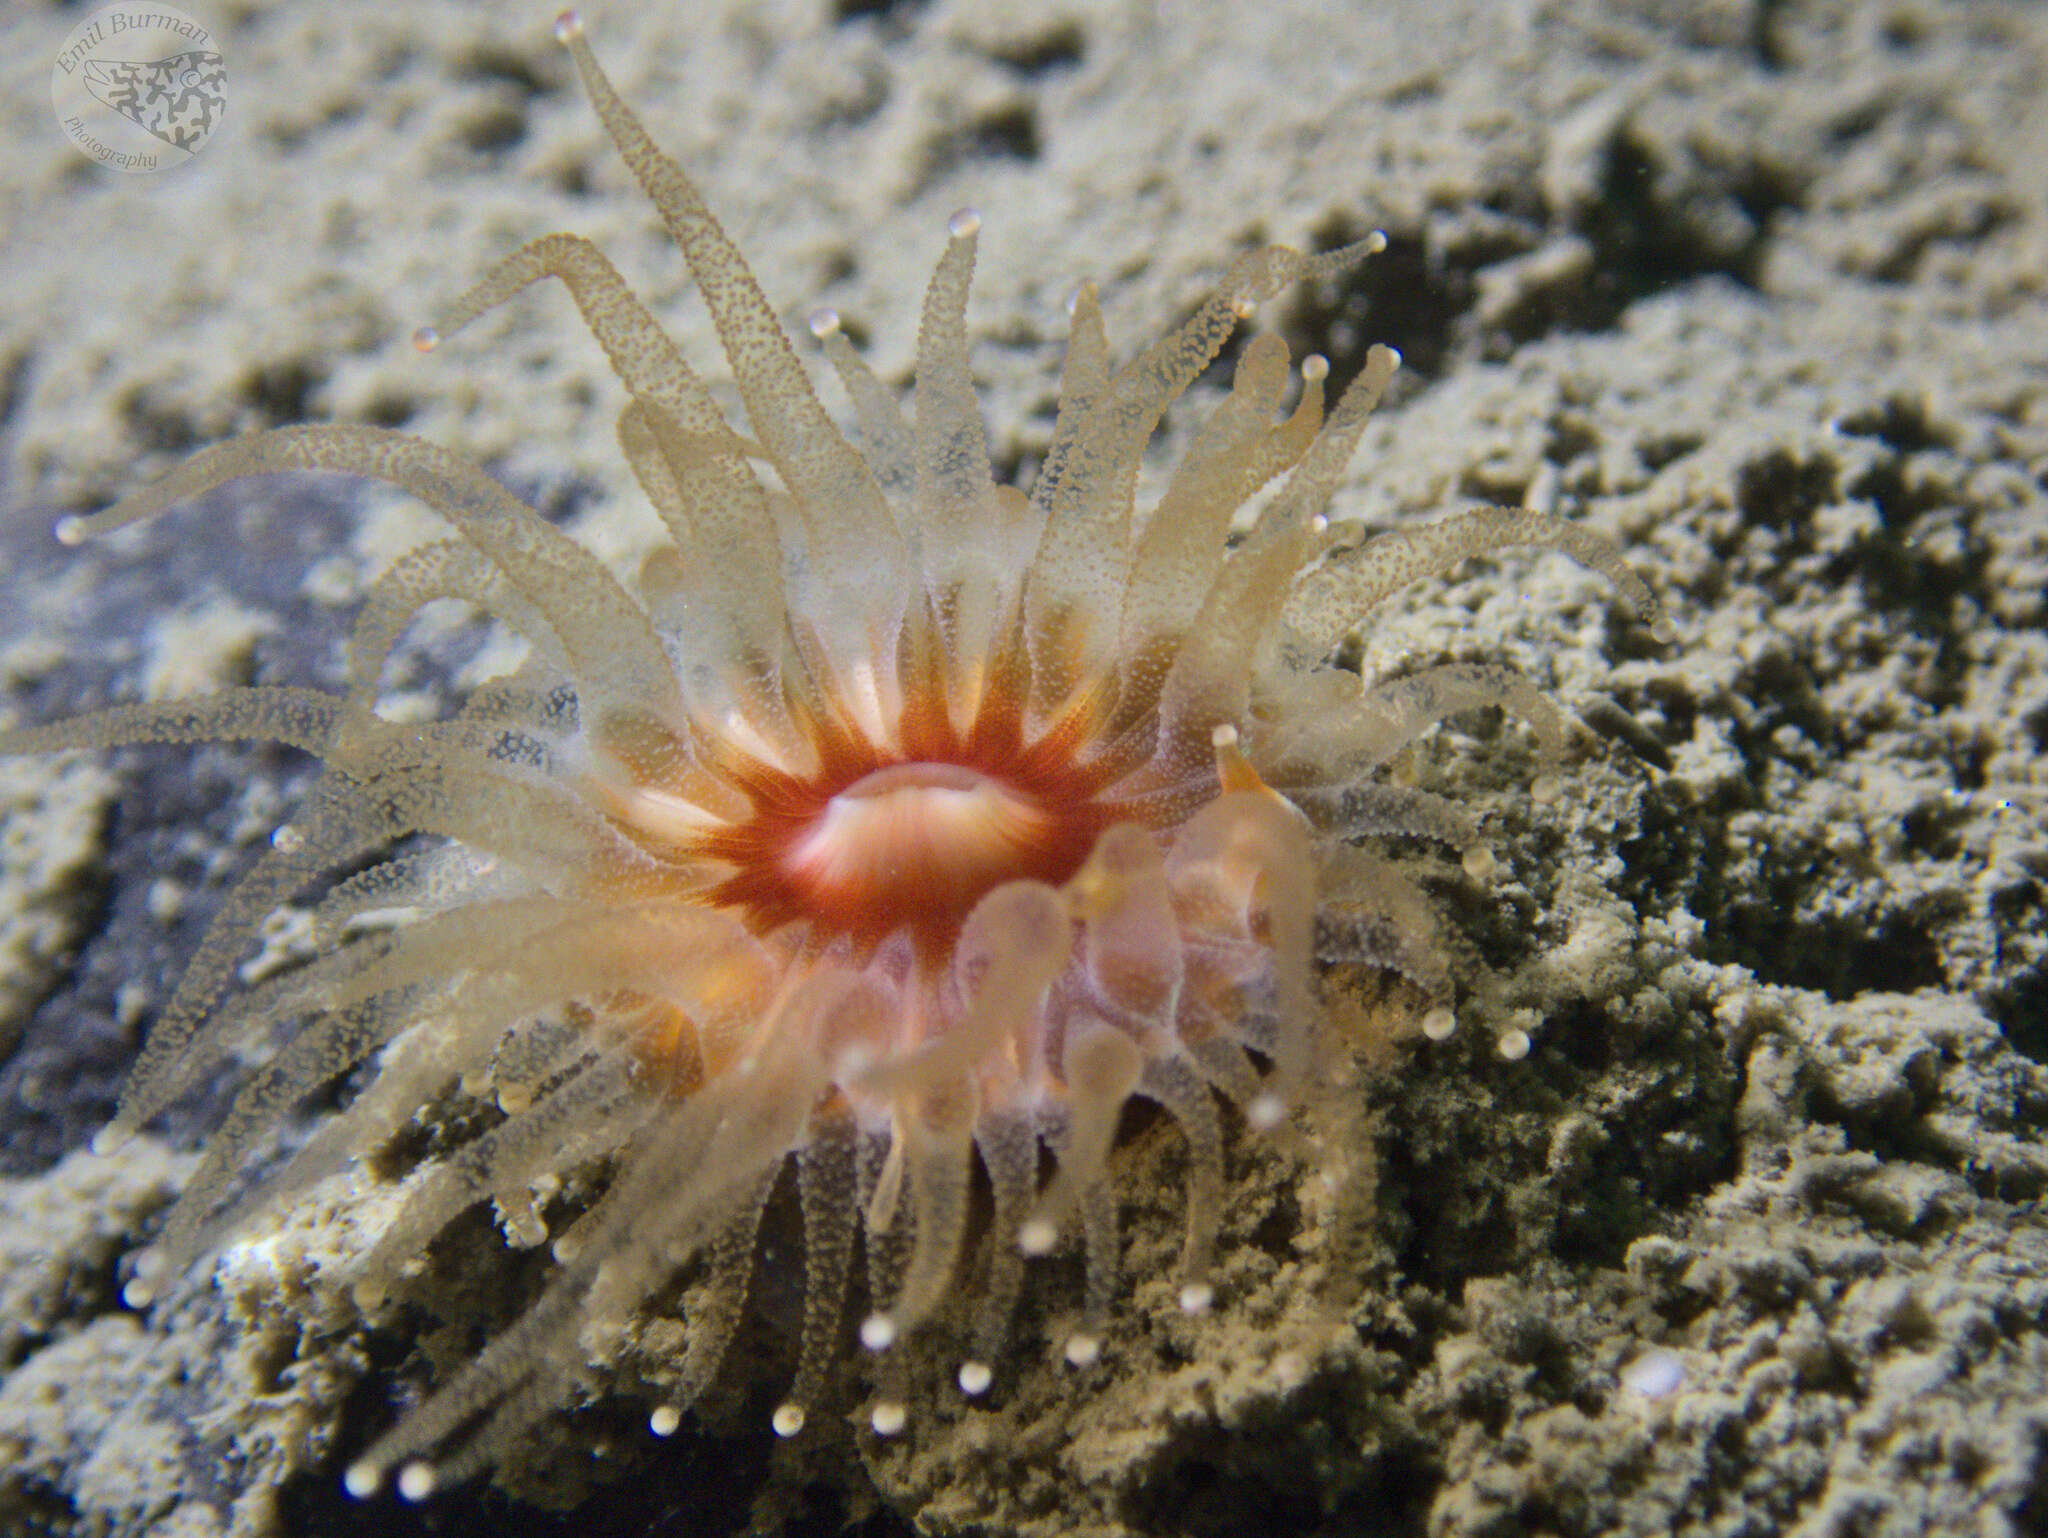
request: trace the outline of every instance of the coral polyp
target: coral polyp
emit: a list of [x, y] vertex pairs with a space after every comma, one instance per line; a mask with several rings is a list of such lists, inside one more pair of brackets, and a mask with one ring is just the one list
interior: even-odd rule
[[[1371, 256], [1378, 238], [1314, 257], [1273, 245], [1240, 257], [1190, 320], [1116, 367], [1093, 290], [1078, 291], [1051, 445], [1029, 494], [997, 483], [969, 372], [965, 309], [981, 221], [956, 215], [925, 299], [907, 412], [824, 313], [811, 326], [853, 406], [860, 446], [835, 426], [753, 275], [682, 170], [650, 141], [567, 16], [558, 27], [607, 132], [679, 244], [714, 323], [748, 420], [744, 435], [602, 254], [567, 234], [522, 247], [458, 300], [424, 349], [542, 279], [567, 287], [629, 396], [617, 437], [666, 539], [629, 581], [457, 455], [369, 426], [290, 427], [215, 446], [118, 506], [60, 528], [72, 541], [151, 517], [235, 477], [286, 469], [343, 470], [386, 480], [438, 512], [456, 536], [401, 556], [373, 585], [351, 638], [344, 693], [264, 686], [0, 734], [9, 754], [147, 741], [271, 739], [317, 755], [324, 769], [304, 808], [224, 907], [149, 1037], [111, 1132], [134, 1133], [251, 1035], [286, 1034], [244, 1086], [129, 1292], [144, 1303], [232, 1234], [383, 1148], [450, 1089], [495, 1104], [484, 1131], [420, 1163], [352, 1279], [366, 1311], [400, 1294], [432, 1239], [487, 1201], [513, 1246], [554, 1245], [555, 1271], [539, 1301], [352, 1465], [348, 1487], [366, 1495], [394, 1469], [413, 1498], [486, 1465], [576, 1389], [597, 1350], [692, 1275], [686, 1347], [649, 1419], [667, 1433], [711, 1381], [746, 1312], [762, 1215], [778, 1182], [793, 1178], [804, 1246], [797, 1366], [773, 1424], [793, 1436], [828, 1394], [855, 1297], [878, 1385], [869, 1419], [885, 1435], [910, 1417], [897, 1349], [972, 1274], [956, 1382], [971, 1397], [996, 1385], [1029, 1260], [1079, 1235], [1084, 1300], [1061, 1345], [1074, 1364], [1095, 1356], [1119, 1289], [1115, 1142], [1127, 1103], [1154, 1102], [1186, 1139], [1186, 1225], [1175, 1280], [1183, 1307], [1209, 1305], [1231, 1109], [1255, 1130], [1280, 1123], [1334, 1057], [1315, 998], [1317, 953], [1402, 974], [1432, 1035], [1448, 1032], [1453, 986], [1421, 892], [1360, 840], [1420, 836], [1487, 863], [1465, 812], [1377, 773], [1449, 713], [1503, 704], [1559, 756], [1562, 718], [1508, 670], [1461, 663], [1371, 685], [1331, 660], [1352, 625], [1395, 588], [1507, 543], [1550, 545], [1604, 572], [1649, 621], [1654, 601], [1603, 539], [1540, 513], [1486, 508], [1367, 540], [1327, 511], [1398, 359], [1381, 346], [1333, 404], [1323, 364], [1259, 333], [1155, 502], [1138, 506], [1140, 460], [1164, 417], [1261, 301]], [[442, 598], [461, 598], [530, 642], [526, 664], [425, 725], [385, 710], [379, 679], [415, 614]], [[369, 1064], [361, 1089], [252, 1192], [234, 1182], [267, 1133], [316, 1089]], [[299, 968], [234, 987], [254, 925], [310, 890], [318, 955]], [[596, 1169], [588, 1204], [553, 1202], [568, 1173]]]

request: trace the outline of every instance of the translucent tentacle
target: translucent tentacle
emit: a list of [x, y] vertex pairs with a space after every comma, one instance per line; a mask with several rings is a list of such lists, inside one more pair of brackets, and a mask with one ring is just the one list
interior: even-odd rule
[[101, 749], [138, 743], [190, 743], [206, 741], [273, 741], [321, 756], [329, 749], [348, 709], [347, 703], [321, 691], [291, 687], [260, 686], [234, 689], [197, 698], [114, 706], [45, 724], [9, 728], [0, 732], [0, 756], [43, 754], [75, 749]]
[[851, 1118], [841, 1113], [818, 1121], [798, 1156], [799, 1194], [804, 1232], [805, 1262], [804, 1308], [797, 1371], [786, 1397], [774, 1412], [773, 1425], [778, 1434], [791, 1437], [803, 1429], [808, 1410], [820, 1401], [838, 1342], [851, 1276], [856, 1220], [855, 1131]]
[[1024, 1253], [1019, 1240], [1023, 1221], [1037, 1194], [1039, 1139], [1029, 1123], [1017, 1115], [998, 1113], [983, 1117], [975, 1128], [975, 1141], [990, 1182], [993, 1201], [986, 1275], [976, 1311], [969, 1357], [960, 1367], [960, 1387], [971, 1396], [985, 1391], [992, 1381], [994, 1364], [1001, 1360], [1023, 1281]]
[[525, 598], [478, 548], [463, 541], [443, 541], [419, 547], [399, 557], [370, 587], [346, 648], [350, 693], [362, 704], [375, 693], [381, 673], [400, 636], [422, 609], [438, 599], [455, 599], [477, 606], [536, 645], [554, 670], [566, 675], [572, 665], [544, 611]]
[[1281, 597], [1311, 555], [1315, 522], [1326, 508], [1367, 421], [1400, 361], [1393, 350], [1377, 345], [1369, 352], [1367, 365], [1345, 394], [1244, 545], [1231, 556], [1204, 601], [1161, 691], [1160, 713], [1167, 727], [1194, 745], [1218, 722], [1239, 719], [1248, 704], [1251, 676], [1264, 660], [1277, 628]]
[[916, 477], [911, 527], [929, 580], [943, 585], [994, 521], [993, 492], [986, 435], [970, 375], [965, 326], [965, 308], [974, 265], [979, 216], [964, 210], [950, 221], [948, 246], [929, 283], [920, 324], [914, 392]]
[[708, 1249], [709, 1274], [691, 1299], [688, 1340], [676, 1383], [668, 1390], [667, 1405], [679, 1411], [692, 1405], [712, 1383], [742, 1323], [754, 1268], [756, 1243], [761, 1217], [773, 1180], [773, 1171], [759, 1181], [754, 1195], [741, 1201], [735, 1219], [721, 1230]]
[[1072, 885], [1075, 905], [1085, 920], [1082, 953], [1086, 975], [1105, 1001], [1126, 1014], [1135, 1026], [1168, 1031], [1177, 1009], [1184, 971], [1180, 930], [1165, 872], [1165, 861], [1155, 836], [1135, 824], [1119, 824], [1106, 831]]
[[675, 237], [707, 302], [744, 401], [751, 427], [797, 500], [817, 565], [840, 580], [862, 583], [871, 601], [877, 579], [900, 591], [904, 575], [902, 541], [871, 474], [825, 413], [773, 310], [742, 258], [681, 167], [659, 149], [612, 87], [583, 37], [580, 25], [566, 25], [557, 31], [575, 62], [591, 100], [619, 152]]
[[579, 1158], [615, 1148], [652, 1114], [655, 1103], [635, 1083], [631, 1062], [622, 1057], [596, 1057], [538, 1098], [526, 1110], [459, 1148], [421, 1177], [360, 1268], [373, 1301], [382, 1279], [418, 1256], [428, 1242], [465, 1209], [493, 1195], [506, 1195]]
[[1520, 672], [1501, 664], [1452, 663], [1374, 684], [1341, 708], [1299, 718], [1277, 732], [1264, 749], [1268, 759], [1298, 759], [1323, 765], [1325, 773], [1358, 775], [1391, 761], [1399, 752], [1445, 718], [1469, 710], [1500, 705], [1522, 718], [1534, 730], [1546, 765], [1561, 760], [1567, 741], [1566, 722], [1556, 708]]
[[1287, 796], [1328, 839], [1347, 839], [1368, 836], [1409, 836], [1427, 838], [1462, 851], [1477, 844], [1478, 828], [1470, 813], [1444, 797], [1409, 787], [1367, 782], [1353, 785], [1288, 789]]
[[1533, 545], [1556, 549], [1607, 578], [1656, 637], [1667, 640], [1671, 632], [1654, 595], [1626, 563], [1617, 545], [1582, 525], [1545, 513], [1497, 507], [1475, 509], [1422, 526], [1388, 531], [1334, 556], [1304, 577], [1289, 597], [1284, 621], [1325, 647], [1335, 644], [1357, 620], [1397, 590], [1423, 578], [1447, 573], [1466, 559], [1511, 545]]
[[916, 455], [913, 432], [894, 393], [885, 386], [843, 333], [838, 313], [822, 308], [811, 315], [808, 324], [852, 402], [864, 441], [865, 455], [881, 488], [892, 500], [909, 495], [914, 482]]
[[1166, 409], [1216, 356], [1249, 309], [1301, 277], [1340, 269], [1385, 244], [1378, 237], [1313, 259], [1281, 246], [1262, 248], [1237, 259], [1215, 292], [1178, 331], [1147, 349], [1106, 383], [1077, 424], [1070, 448], [1056, 463], [1049, 459], [1032, 491], [1033, 504], [1044, 510], [1045, 524], [1026, 594], [1028, 633], [1033, 665], [1033, 701], [1047, 715], [1072, 693], [1079, 679], [1097, 671], [1116, 639], [1114, 626], [1133, 555], [1130, 531], [1134, 484], [1142, 451]]
[[524, 596], [543, 612], [569, 655], [579, 684], [596, 700], [619, 706], [637, 706], [664, 721], [681, 716], [681, 702], [663, 650], [645, 615], [592, 553], [546, 522], [481, 470], [447, 450], [408, 435], [366, 426], [335, 424], [260, 432], [203, 450], [157, 482], [102, 513], [66, 526], [74, 538], [137, 523], [237, 477], [293, 470], [337, 470], [369, 476], [407, 491], [435, 510], [502, 569]]
[[1099, 1171], [1081, 1189], [1076, 1200], [1081, 1216], [1084, 1255], [1083, 1276], [1083, 1312], [1078, 1326], [1065, 1343], [1064, 1354], [1070, 1365], [1083, 1368], [1096, 1362], [1106, 1335], [1120, 1268], [1120, 1253], [1115, 1190], [1105, 1173]]
[[1184, 1308], [1196, 1313], [1206, 1306], [1209, 1296], [1207, 1279], [1221, 1216], [1224, 1186], [1223, 1135], [1214, 1093], [1206, 1077], [1184, 1056], [1178, 1053], [1151, 1058], [1138, 1084], [1138, 1092], [1162, 1104], [1179, 1126], [1188, 1148], [1185, 1237], [1175, 1275]]
[[923, 1321], [940, 1301], [954, 1273], [967, 1227], [973, 1155], [972, 1136], [974, 1097], [964, 1087], [941, 1103], [928, 1096], [915, 1115], [905, 1119], [906, 1157], [915, 1223], [914, 1241], [899, 1291], [886, 1317], [891, 1331], [897, 1338]]
[[1229, 791], [1191, 819], [1168, 852], [1168, 866], [1184, 916], [1221, 934], [1261, 938], [1268, 953], [1278, 1027], [1272, 1047], [1273, 1068], [1263, 1092], [1246, 1109], [1255, 1125], [1273, 1126], [1309, 1070], [1314, 1022], [1308, 995], [1314, 908], [1314, 868], [1306, 828], [1297, 812], [1264, 788]]
[[1320, 426], [1324, 368], [1304, 371], [1304, 390], [1296, 412], [1278, 429], [1270, 423], [1287, 378], [1287, 347], [1276, 335], [1262, 334], [1249, 341], [1239, 365], [1231, 394], [1203, 426], [1141, 534], [1123, 601], [1119, 654], [1124, 660], [1121, 706], [1126, 715], [1154, 704], [1174, 647], [1192, 623], [1225, 558], [1227, 533], [1234, 514], [1256, 487], [1301, 454]]
[[1056, 1174], [1019, 1231], [1018, 1244], [1028, 1254], [1045, 1254], [1055, 1241], [1060, 1222], [1079, 1194], [1097, 1179], [1105, 1164], [1123, 1106], [1137, 1084], [1144, 1063], [1135, 1042], [1121, 1031], [1103, 1024], [1090, 1028], [1082, 1021], [1071, 1021], [1062, 1067], [1066, 1083], [1069, 1119]]

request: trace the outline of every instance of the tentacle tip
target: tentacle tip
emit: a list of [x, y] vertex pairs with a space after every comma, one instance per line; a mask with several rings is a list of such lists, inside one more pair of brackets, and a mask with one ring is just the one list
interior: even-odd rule
[[[531, 1108], [534, 1097], [531, 1087], [523, 1084], [505, 1084], [497, 1087], [494, 1097], [499, 1108], [507, 1117], [518, 1116]], [[537, 1244], [546, 1237], [546, 1226], [536, 1218], [528, 1227], [538, 1227], [538, 1236], [532, 1243]]]
[[156, 1298], [158, 1294], [154, 1285], [139, 1276], [128, 1281], [122, 1288], [122, 1299], [125, 1306], [132, 1310], [141, 1310], [147, 1308]]
[[53, 528], [53, 535], [59, 543], [67, 546], [74, 547], [84, 543], [88, 536], [86, 520], [78, 515], [67, 515], [57, 520]]
[[382, 1486], [384, 1472], [377, 1464], [364, 1460], [351, 1465], [344, 1473], [343, 1486], [348, 1495], [357, 1500], [365, 1500], [374, 1496]]
[[1439, 1042], [1447, 1040], [1455, 1033], [1457, 1024], [1455, 1013], [1448, 1005], [1439, 1005], [1429, 1010], [1423, 1017], [1421, 1023], [1422, 1034], [1429, 1040]]
[[1461, 866], [1468, 877], [1475, 881], [1484, 882], [1490, 881], [1498, 871], [1498, 862], [1492, 851], [1484, 845], [1475, 844], [1467, 848], [1461, 856]]
[[1179, 1290], [1178, 1303], [1181, 1311], [1191, 1316], [1206, 1314], [1214, 1303], [1214, 1287], [1204, 1280], [1186, 1284]]
[[992, 1384], [993, 1378], [992, 1368], [988, 1364], [970, 1359], [962, 1363], [957, 1371], [957, 1382], [962, 1394], [970, 1398], [977, 1398], [986, 1393]]
[[395, 1485], [399, 1494], [406, 1502], [415, 1504], [425, 1501], [434, 1493], [437, 1483], [437, 1477], [433, 1468], [422, 1460], [408, 1463], [400, 1472]]
[[113, 1122], [95, 1132], [91, 1140], [90, 1149], [96, 1157], [110, 1157], [123, 1151], [133, 1139], [134, 1132]]
[[1092, 297], [1094, 290], [1093, 281], [1084, 279], [1069, 291], [1064, 302], [1065, 313], [1071, 318], [1080, 307], [1084, 299]]
[[422, 325], [413, 332], [410, 341], [415, 350], [423, 354], [430, 353], [437, 349], [442, 339], [437, 329], [430, 325]]
[[875, 1434], [882, 1437], [892, 1437], [901, 1433], [907, 1425], [908, 1417], [907, 1405], [895, 1400], [883, 1400], [876, 1403], [870, 1412], [870, 1425]]
[[1384, 230], [1374, 230], [1364, 238], [1363, 243], [1368, 254], [1377, 254], [1384, 251], [1388, 244], [1388, 236]]
[[1667, 645], [1674, 644], [1678, 637], [1677, 627], [1669, 617], [1659, 614], [1650, 621], [1649, 630], [1652, 638], [1660, 644]]
[[777, 1407], [771, 1418], [771, 1426], [776, 1435], [784, 1439], [793, 1438], [803, 1430], [806, 1423], [806, 1413], [803, 1407], [793, 1402], [785, 1402]]
[[947, 226], [949, 236], [956, 240], [966, 240], [977, 236], [982, 224], [982, 217], [979, 211], [972, 207], [963, 207], [950, 216]]
[[1050, 1253], [1057, 1239], [1057, 1227], [1051, 1220], [1044, 1218], [1032, 1218], [1023, 1223], [1018, 1230], [1017, 1243], [1019, 1250], [1027, 1256], [1042, 1256]]
[[841, 330], [841, 317], [836, 310], [828, 306], [820, 306], [813, 309], [806, 318], [806, 324], [813, 337], [821, 342]]
[[899, 1329], [896, 1321], [887, 1314], [875, 1313], [867, 1316], [860, 1325], [859, 1336], [864, 1347], [870, 1351], [879, 1353], [888, 1350], [899, 1339]]
[[1068, 1338], [1063, 1351], [1064, 1358], [1068, 1365], [1077, 1369], [1090, 1367], [1100, 1359], [1102, 1342], [1098, 1336], [1084, 1332], [1077, 1332]]
[[553, 34], [559, 43], [566, 45], [582, 36], [584, 32], [584, 25], [580, 12], [572, 8], [559, 13], [553, 25]]
[[663, 1405], [656, 1408], [649, 1414], [649, 1430], [654, 1436], [665, 1439], [672, 1436], [679, 1430], [681, 1422], [681, 1412], [673, 1406]]
[[1539, 805], [1548, 805], [1557, 801], [1562, 792], [1562, 783], [1558, 776], [1550, 774], [1542, 774], [1532, 781], [1530, 788], [1531, 799]]
[[1320, 382], [1328, 377], [1331, 368], [1326, 357], [1319, 353], [1310, 353], [1302, 359], [1300, 371], [1304, 380], [1310, 382]]
[[1255, 1131], [1273, 1131], [1286, 1117], [1286, 1102], [1280, 1095], [1272, 1091], [1263, 1091], [1254, 1097], [1246, 1108], [1246, 1120]]
[[1533, 1043], [1527, 1031], [1513, 1029], [1501, 1034], [1497, 1041], [1497, 1050], [1503, 1060], [1511, 1062], [1521, 1061], [1529, 1055]]

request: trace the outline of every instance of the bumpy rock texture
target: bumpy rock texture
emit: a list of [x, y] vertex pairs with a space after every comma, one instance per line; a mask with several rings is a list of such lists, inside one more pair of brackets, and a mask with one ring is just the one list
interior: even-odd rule
[[[0, 1126], [0, 1531], [31, 1533], [701, 1532], [778, 1514], [798, 1531], [1230, 1534], [2018, 1534], [2048, 1526], [2048, 766], [2048, 24], [2030, 7], [1896, 3], [1265, 6], [952, 0], [883, 5], [589, 6], [622, 90], [694, 172], [792, 318], [824, 301], [864, 328], [885, 376], [907, 365], [919, 291], [949, 211], [972, 202], [988, 220], [972, 316], [997, 450], [1027, 466], [1047, 440], [1065, 292], [1094, 275], [1123, 346], [1157, 335], [1252, 238], [1324, 245], [1384, 226], [1392, 247], [1342, 286], [1273, 305], [1258, 319], [1350, 374], [1375, 339], [1406, 353], [1405, 385], [1368, 434], [1345, 509], [1383, 525], [1484, 499], [1559, 508], [1628, 543], [1679, 629], [1661, 650], [1612, 619], [1599, 583], [1553, 560], [1501, 560], [1408, 596], [1362, 642], [1366, 673], [1456, 659], [1514, 661], [1597, 732], [1554, 807], [1531, 807], [1514, 734], [1445, 732], [1417, 769], [1485, 811], [1503, 869], [1490, 892], [1436, 882], [1465, 950], [1466, 1017], [1521, 1023], [1535, 1050], [1510, 1065], [1470, 1030], [1366, 1083], [1381, 1171], [1373, 1242], [1351, 1255], [1289, 1152], [1241, 1141], [1216, 1313], [1183, 1319], [1163, 1281], [1180, 1214], [1172, 1138], [1141, 1133], [1127, 1152], [1129, 1269], [1140, 1276], [1099, 1366], [1074, 1374], [1029, 1329], [994, 1409], [933, 1394], [898, 1442], [840, 1432], [780, 1474], [743, 1380], [732, 1419], [657, 1446], [617, 1398], [560, 1421], [511, 1494], [461, 1490], [419, 1512], [341, 1497], [335, 1471], [409, 1385], [469, 1347], [459, 1328], [367, 1334], [331, 1280], [375, 1202], [312, 1211], [231, 1257], [219, 1289], [141, 1318], [120, 1307], [121, 1259], [180, 1180], [204, 1103], [116, 1157], [88, 1153], [134, 1042], [216, 900], [287, 811], [304, 769], [283, 754], [213, 751], [5, 768], [0, 890]], [[309, 416], [400, 424], [476, 456], [599, 539], [624, 543], [612, 386], [559, 294], [535, 294], [425, 361], [403, 339], [487, 262], [530, 234], [568, 227], [603, 243], [700, 361], [715, 353], [672, 254], [608, 154], [544, 23], [447, 3], [392, 9], [219, 5], [230, 123], [191, 166], [156, 178], [114, 177], [75, 157], [34, 89], [8, 99], [0, 339], [0, 683], [23, 716], [224, 679], [331, 680], [342, 615], [375, 563], [426, 522], [362, 487], [250, 485], [105, 547], [57, 552], [44, 530], [222, 434]], [[502, 1317], [532, 1277], [490, 1265], [483, 1233], [441, 1282], [455, 1318]], [[0, 26], [9, 59], [53, 57], [76, 12], [18, 5]], [[459, 632], [417, 652], [423, 692], [489, 665]], [[1308, 1286], [1336, 1255], [1359, 1274], [1341, 1316]], [[294, 954], [286, 917], [259, 965]]]

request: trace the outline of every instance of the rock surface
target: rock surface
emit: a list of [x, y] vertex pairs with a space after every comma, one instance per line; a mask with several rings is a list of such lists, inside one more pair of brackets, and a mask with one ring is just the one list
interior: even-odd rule
[[[778, 1482], [758, 1415], [651, 1443], [637, 1402], [608, 1399], [553, 1426], [508, 1493], [460, 1489], [417, 1510], [342, 1496], [336, 1472], [399, 1397], [466, 1348], [453, 1331], [365, 1331], [332, 1276], [376, 1204], [337, 1200], [229, 1253], [219, 1289], [144, 1315], [121, 1306], [122, 1258], [180, 1180], [214, 1092], [116, 1156], [88, 1152], [136, 1041], [222, 893], [288, 813], [305, 768], [280, 752], [133, 753], [0, 769], [0, 1130], [0, 1532], [32, 1534], [703, 1533], [778, 1514], [795, 1531], [1077, 1534], [2026, 1534], [2048, 1520], [2048, 19], [2018, 4], [1435, 2], [772, 3], [590, 6], [586, 20], [623, 93], [702, 183], [792, 323], [818, 302], [840, 310], [886, 378], [907, 372], [919, 295], [953, 208], [986, 218], [971, 318], [997, 456], [1028, 468], [1047, 440], [1068, 291], [1095, 277], [1118, 347], [1149, 341], [1255, 238], [1324, 246], [1384, 227], [1391, 249], [1340, 284], [1275, 302], [1257, 319], [1348, 377], [1377, 339], [1409, 360], [1340, 505], [1378, 527], [1483, 500], [1557, 508], [1623, 541], [1677, 626], [1665, 648], [1619, 621], [1598, 582], [1555, 558], [1503, 558], [1401, 596], [1362, 639], [1365, 673], [1460, 659], [1512, 661], [1596, 731], [1553, 806], [1532, 806], [1512, 737], [1441, 733], [1418, 770], [1485, 811], [1502, 868], [1489, 890], [1437, 881], [1465, 949], [1467, 1029], [1368, 1080], [1378, 1212], [1345, 1310], [1310, 1285], [1341, 1255], [1302, 1160], [1241, 1137], [1216, 1310], [1184, 1319], [1164, 1278], [1180, 1215], [1173, 1140], [1141, 1135], [1124, 1156], [1130, 1290], [1101, 1363], [1076, 1373], [1027, 1327], [991, 1410], [934, 1392], [900, 1440], [837, 1431]], [[140, 178], [91, 167], [56, 134], [40, 80], [77, 11], [17, 4], [0, 24], [21, 88], [0, 101], [13, 151], [0, 165], [0, 687], [21, 719], [218, 681], [331, 682], [350, 604], [377, 563], [430, 525], [380, 490], [310, 481], [255, 483], [76, 553], [44, 534], [222, 435], [304, 418], [397, 423], [474, 456], [613, 552], [640, 538], [611, 430], [620, 395], [560, 294], [531, 293], [424, 360], [406, 336], [518, 240], [567, 228], [600, 242], [700, 363], [716, 350], [675, 255], [609, 151], [540, 13], [443, 1], [387, 10], [236, 0], [209, 13], [229, 66], [229, 124], [188, 167]], [[431, 693], [490, 666], [474, 635], [428, 633], [402, 686]], [[449, 1276], [449, 1298], [487, 1315], [521, 1285], [482, 1265]], [[1502, 1062], [1481, 1025], [1531, 1032], [1528, 1058]]]

